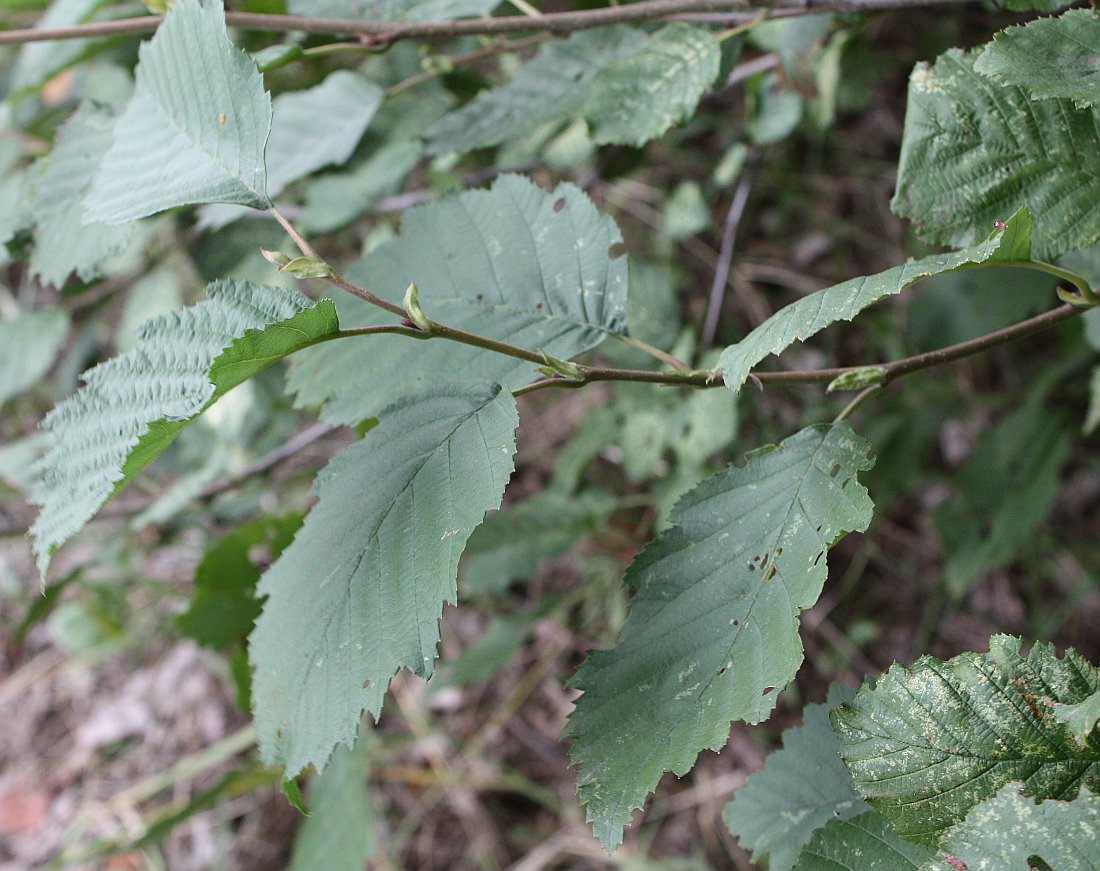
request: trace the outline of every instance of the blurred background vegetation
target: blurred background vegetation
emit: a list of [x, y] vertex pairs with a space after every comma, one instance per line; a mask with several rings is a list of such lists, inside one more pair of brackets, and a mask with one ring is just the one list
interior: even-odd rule
[[[224, 398], [58, 557], [49, 586], [41, 590], [24, 534], [34, 514], [24, 501], [42, 443], [36, 424], [89, 366], [133, 345], [141, 321], [197, 300], [206, 281], [229, 276], [286, 284], [258, 252], [288, 247], [280, 227], [265, 217], [189, 208], [143, 222], [94, 275], [31, 279], [32, 236], [10, 232], [18, 205], [0, 180], [0, 433], [0, 870], [61, 866], [148, 869], [340, 868], [373, 852], [373, 868], [588, 869], [754, 868], [721, 821], [721, 809], [809, 702], [822, 702], [831, 681], [852, 685], [895, 662], [983, 649], [995, 631], [1052, 641], [1099, 660], [1100, 475], [1087, 381], [1100, 341], [1100, 320], [1089, 318], [893, 385], [858, 411], [854, 426], [873, 443], [878, 465], [865, 479], [877, 509], [871, 530], [836, 547], [824, 596], [802, 619], [806, 661], [768, 724], [735, 727], [722, 754], [704, 753], [690, 777], [666, 780], [616, 856], [605, 855], [584, 824], [560, 731], [573, 696], [564, 686], [589, 647], [612, 643], [627, 612], [622, 572], [686, 488], [754, 448], [836, 415], [844, 401], [817, 386], [696, 392], [623, 384], [523, 397], [516, 473], [503, 509], [476, 532], [459, 573], [463, 606], [445, 611], [439, 673], [428, 683], [399, 674], [378, 727], [366, 730], [346, 781], [313, 792], [312, 804], [344, 808], [362, 836], [343, 857], [318, 813], [304, 821], [253, 754], [244, 641], [255, 613], [254, 581], [288, 541], [310, 505], [311, 474], [356, 436], [291, 407], [278, 366]], [[854, 16], [816, 15], [763, 24], [725, 41], [722, 76], [689, 122], [642, 148], [593, 146], [583, 123], [546, 125], [515, 140], [459, 158], [425, 156], [423, 132], [449, 109], [511, 76], [538, 43], [455, 66], [445, 58], [484, 49], [482, 39], [327, 52], [268, 73], [272, 93], [311, 87], [336, 68], [356, 69], [392, 92], [348, 162], [290, 185], [279, 201], [330, 261], [346, 264], [395, 232], [402, 209], [516, 169], [545, 185], [571, 179], [621, 226], [631, 261], [630, 325], [638, 337], [701, 365], [789, 301], [854, 276], [877, 272], [927, 250], [890, 210], [909, 70], [952, 46], [972, 47], [1018, 18], [979, 4]], [[882, 362], [981, 335], [1053, 306], [1053, 283], [1035, 272], [969, 271], [937, 278], [786, 354], [786, 369]], [[117, 106], [130, 94], [137, 36], [39, 51], [0, 49], [0, 163], [7, 177], [34, 160], [82, 98]], [[37, 22], [43, 3], [0, 1], [4, 28]], [[236, 41], [270, 63], [284, 37], [239, 33]], [[593, 356], [613, 365], [652, 366], [645, 356], [605, 347]], [[1073, 266], [1100, 281], [1100, 257], [1084, 253]], [[245, 11], [286, 11], [276, 0], [230, 4]], [[99, 15], [138, 14], [134, 4], [105, 4]]]

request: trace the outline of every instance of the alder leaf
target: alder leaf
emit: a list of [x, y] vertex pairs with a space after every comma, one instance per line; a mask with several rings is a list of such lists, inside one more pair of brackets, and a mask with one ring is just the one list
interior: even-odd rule
[[992, 798], [978, 805], [967, 814], [965, 821], [953, 827], [945, 834], [936, 857], [921, 867], [921, 871], [1027, 871], [1037, 867], [1033, 861], [1036, 857], [1044, 862], [1040, 867], [1063, 871], [1100, 871], [1100, 797], [1084, 788], [1070, 801], [1049, 800], [1037, 802], [1027, 796], [1017, 783], [1005, 787]]
[[[350, 158], [384, 98], [384, 90], [357, 74], [342, 70], [331, 73], [321, 84], [312, 88], [280, 94], [272, 102], [272, 122], [265, 152], [268, 197], [275, 198], [290, 184], [330, 165], [342, 165]], [[220, 228], [248, 211], [240, 206], [217, 204], [204, 207], [200, 212], [204, 227]]]
[[465, 152], [524, 137], [546, 124], [563, 124], [581, 116], [593, 126], [596, 142], [642, 145], [692, 113], [699, 99], [717, 75], [720, 57], [718, 41], [705, 29], [683, 23], [673, 23], [649, 35], [635, 28], [619, 25], [589, 30], [549, 43], [508, 83], [483, 94], [469, 104], [444, 117], [428, 131], [429, 153]]
[[601, 70], [594, 78], [582, 111], [592, 127], [594, 141], [600, 144], [626, 144], [638, 147], [661, 135], [674, 125], [691, 116], [700, 98], [718, 74], [721, 53], [718, 40], [707, 29], [680, 22], [667, 25], [651, 35], [633, 51]]
[[362, 871], [378, 848], [372, 828], [373, 818], [368, 777], [369, 758], [365, 751], [367, 742], [361, 738], [353, 749], [339, 747], [326, 770], [311, 781], [309, 791], [310, 814], [302, 824], [295, 839], [288, 867], [291, 871]]
[[[398, 305], [410, 283], [417, 283], [421, 307], [432, 320], [566, 360], [600, 343], [608, 334], [625, 332], [626, 257], [611, 258], [608, 251], [621, 246], [621, 236], [612, 219], [600, 215], [585, 194], [571, 184], [561, 184], [551, 193], [518, 176], [501, 176], [489, 190], [474, 191], [405, 212], [400, 237], [379, 247], [347, 272], [348, 277]], [[353, 424], [374, 416], [390, 401], [426, 388], [446, 373], [451, 378], [491, 380], [514, 390], [540, 377], [532, 363], [443, 340], [411, 341], [407, 337], [381, 335], [364, 342], [311, 349], [297, 359], [289, 383], [299, 407], [323, 402], [321, 416], [326, 422]], [[337, 302], [344, 327], [357, 327], [394, 322], [394, 317], [367, 303], [352, 299]]]
[[1100, 721], [1100, 690], [1077, 704], [1068, 704], [1056, 703], [1053, 707], [1056, 718], [1068, 725], [1079, 742], [1085, 742]]
[[1067, 251], [1086, 248], [1100, 236], [1100, 179], [1082, 170], [1081, 155], [1100, 152], [1100, 107], [1079, 111], [1069, 99], [1033, 100], [1024, 88], [998, 83], [974, 71], [974, 55], [953, 50], [941, 55], [933, 66], [918, 64], [910, 79], [896, 193], [891, 204], [896, 214], [913, 220], [920, 234], [935, 243], [965, 246], [983, 238], [992, 224], [1026, 205], [1035, 219], [1033, 242], [1037, 258], [1050, 258]]
[[1071, 9], [1059, 17], [1039, 19], [1022, 26], [1007, 28], [994, 35], [993, 41], [981, 51], [974, 63], [974, 71], [1006, 84], [1021, 87], [1035, 99], [1056, 98], [1072, 100], [1077, 107], [1088, 108], [1100, 102], [1100, 22], [1094, 9]]
[[934, 847], [946, 829], [964, 819], [971, 809], [1009, 783], [1023, 780], [1027, 794], [1039, 798], [1072, 799], [1080, 786], [1100, 788], [1100, 742], [1092, 737], [1081, 747], [1070, 729], [1054, 716], [1053, 703], [1076, 704], [1100, 688], [1099, 671], [1071, 649], [1059, 660], [1053, 645], [1036, 643], [1026, 658], [1019, 655], [1020, 640], [1004, 635], [991, 637], [989, 654], [966, 652], [945, 662], [925, 655], [910, 667], [896, 665], [878, 679], [874, 689], [865, 684], [853, 701], [836, 708], [830, 717], [841, 742], [841, 753], [859, 791], [871, 805], [883, 814], [904, 839]]
[[802, 725], [783, 731], [783, 747], [768, 756], [763, 770], [753, 774], [725, 808], [724, 817], [727, 827], [752, 854], [753, 861], [760, 863], [766, 855], [768, 871], [789, 871], [799, 859], [801, 850], [820, 827], [833, 820], [846, 820], [870, 809], [856, 792], [849, 774], [839, 756], [839, 741], [829, 725], [829, 709], [853, 697], [855, 692], [834, 683], [827, 704], [805, 706]]
[[[918, 871], [931, 854], [930, 849], [901, 839], [882, 815], [874, 811], [869, 811], [851, 819], [839, 819], [831, 820], [815, 832], [808, 846], [800, 854], [793, 871]], [[768, 871], [778, 871], [772, 865]]]
[[26, 193], [29, 209], [36, 223], [34, 248], [30, 262], [31, 272], [46, 283], [60, 287], [74, 270], [83, 282], [97, 277], [99, 263], [107, 257], [123, 250], [131, 239], [133, 228], [128, 224], [82, 223], [80, 207], [88, 185], [108, 148], [112, 139], [113, 119], [109, 112], [86, 103], [59, 129], [54, 149], [37, 162], [28, 173]]
[[152, 319], [141, 329], [139, 346], [84, 373], [84, 387], [57, 406], [41, 424], [52, 434], [52, 447], [41, 463], [42, 479], [31, 500], [42, 507], [32, 529], [39, 569], [44, 578], [54, 550], [74, 535], [96, 511], [167, 447], [181, 429], [227, 391], [288, 354], [336, 331], [338, 324], [331, 301], [314, 302], [295, 291], [222, 280], [206, 288], [210, 299], [175, 314]]
[[443, 603], [455, 603], [457, 564], [465, 543], [487, 510], [498, 508], [513, 465], [517, 412], [512, 395], [495, 383], [437, 384], [382, 411], [379, 424], [336, 458], [319, 475], [314, 489], [318, 499], [293, 543], [260, 581], [259, 594], [269, 597], [250, 640], [250, 659], [255, 669], [253, 688], [254, 716], [264, 761], [283, 766], [291, 778], [310, 764], [322, 769], [337, 744], [352, 745], [364, 709], [377, 716], [390, 679], [402, 666], [425, 678], [432, 674]]
[[49, 370], [70, 329], [70, 317], [62, 307], [31, 311], [17, 311], [14, 317], [0, 322], [0, 406], [36, 384]]
[[998, 262], [1030, 260], [1031, 215], [1023, 207], [1005, 223], [1004, 229], [995, 229], [986, 241], [967, 249], [928, 256], [874, 275], [855, 278], [804, 297], [782, 309], [753, 330], [739, 342], [726, 348], [719, 359], [717, 370], [723, 377], [727, 386], [736, 392], [740, 390], [754, 366], [770, 355], [778, 354], [796, 342], [803, 341], [839, 320], [851, 320], [867, 307], [912, 285], [925, 278], [981, 264], [991, 265]]
[[855, 476], [871, 466], [868, 444], [844, 424], [806, 428], [778, 445], [751, 452], [744, 468], [731, 468], [702, 482], [680, 499], [669, 518], [673, 526], [645, 548], [628, 570], [625, 581], [636, 591], [617, 647], [591, 653], [570, 685], [583, 691], [568, 724], [580, 795], [597, 836], [609, 851], [622, 842], [622, 829], [665, 771], [686, 774], [700, 751], [723, 746], [732, 720], [759, 722], [771, 712], [779, 691], [792, 679], [803, 658], [797, 616], [816, 601], [826, 577], [826, 551], [845, 532], [867, 528], [873, 504]]
[[140, 47], [134, 94], [115, 126], [113, 140], [85, 202], [85, 220], [120, 224], [178, 206], [202, 203], [230, 203], [262, 209], [268, 207], [264, 150], [271, 124], [271, 102], [253, 60], [230, 42], [226, 30], [222, 0], [177, 0], [151, 40]]

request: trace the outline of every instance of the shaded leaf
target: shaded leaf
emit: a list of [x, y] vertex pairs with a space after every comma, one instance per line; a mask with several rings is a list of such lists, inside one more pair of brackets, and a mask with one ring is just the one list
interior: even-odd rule
[[230, 42], [226, 32], [222, 0], [178, 0], [151, 40], [141, 46], [133, 96], [115, 126], [113, 140], [85, 202], [85, 219], [118, 224], [181, 205], [218, 202], [268, 208], [264, 148], [271, 125], [271, 102], [253, 60]]
[[1023, 88], [1034, 99], [1057, 98], [1072, 100], [1077, 107], [1091, 107], [1100, 101], [1100, 19], [1093, 9], [1072, 9], [1055, 18], [1040, 19], [1021, 26], [1007, 28], [994, 35], [993, 42], [985, 47], [974, 62], [974, 71], [1003, 83]]
[[920, 63], [911, 74], [896, 193], [891, 205], [895, 212], [914, 221], [920, 234], [932, 242], [964, 246], [983, 238], [994, 223], [1026, 206], [1034, 216], [1033, 245], [1037, 257], [1051, 257], [1068, 250], [1087, 247], [1100, 236], [1100, 182], [1081, 170], [1081, 155], [1100, 151], [1100, 109], [1077, 110], [1069, 99], [1033, 100], [1024, 88], [998, 84], [974, 71], [974, 56], [952, 50], [940, 56], [933, 67]]
[[1090, 394], [1089, 403], [1083, 430], [1084, 434], [1091, 434], [1100, 424], [1100, 367], [1095, 367], [1092, 372], [1089, 389]]
[[289, 865], [290, 871], [362, 871], [378, 848], [372, 828], [374, 815], [371, 804], [367, 779], [368, 761], [364, 742], [361, 738], [353, 749], [338, 748], [326, 770], [311, 781], [309, 790], [310, 814], [302, 824], [295, 839]]
[[[1067, 419], [1038, 401], [1031, 401], [999, 422], [997, 426], [984, 435], [951, 481], [957, 495], [938, 506], [933, 516], [944, 547], [944, 582], [956, 597], [965, 593], [986, 573], [1013, 560], [1034, 544], [1036, 530], [1049, 515], [1061, 485], [1061, 470], [1069, 455], [1073, 437]], [[1012, 493], [1012, 499], [1004, 499], [1004, 493]]]
[[873, 506], [855, 475], [870, 467], [868, 445], [845, 424], [805, 429], [780, 444], [749, 453], [745, 468], [731, 468], [706, 480], [680, 499], [671, 515], [672, 528], [650, 543], [627, 571], [626, 583], [636, 591], [617, 647], [591, 653], [570, 685], [583, 691], [569, 722], [573, 761], [578, 769], [578, 790], [598, 837], [609, 851], [622, 841], [622, 828], [665, 772], [687, 773], [701, 749], [718, 749], [728, 738], [730, 721], [760, 722], [772, 709], [779, 691], [792, 679], [802, 659], [797, 616], [816, 601], [826, 577], [826, 551], [845, 532], [867, 528]]
[[636, 28], [619, 25], [578, 32], [565, 39], [553, 40], [541, 48], [535, 58], [525, 64], [510, 82], [484, 93], [468, 104], [445, 116], [427, 131], [429, 153], [464, 152], [530, 136], [547, 123], [563, 124], [568, 120], [580, 116], [592, 82], [599, 73], [619, 59], [628, 57], [646, 41], [646, 35]]
[[[405, 212], [400, 237], [379, 247], [347, 272], [348, 278], [399, 305], [410, 283], [417, 283], [422, 309], [433, 320], [565, 360], [599, 344], [607, 334], [625, 331], [626, 258], [609, 259], [609, 249], [622, 240], [614, 221], [599, 214], [587, 197], [572, 184], [562, 184], [549, 193], [518, 176], [501, 176], [489, 190], [474, 191]], [[411, 341], [407, 337], [382, 335], [360, 343], [314, 348], [297, 359], [289, 384], [299, 406], [323, 403], [321, 418], [330, 423], [356, 423], [376, 415], [389, 402], [438, 382], [440, 377], [493, 380], [513, 390], [539, 377], [534, 364], [443, 340]], [[394, 317], [371, 305], [351, 298], [337, 302], [342, 323], [346, 328], [393, 322]]]
[[591, 534], [614, 508], [615, 499], [597, 491], [572, 496], [553, 490], [546, 490], [488, 516], [471, 538], [460, 566], [460, 577], [464, 594], [502, 593], [512, 581], [528, 579], [543, 560], [563, 553], [579, 540]]
[[875, 688], [865, 685], [852, 701], [831, 712], [832, 723], [841, 741], [841, 753], [861, 795], [892, 823], [901, 837], [934, 847], [945, 831], [1008, 783], [1023, 780], [1028, 794], [1040, 798], [1072, 798], [1080, 786], [1100, 787], [1100, 742], [1090, 741], [1082, 748], [1067, 726], [1058, 722], [1050, 706], [1056, 702], [1076, 704], [1100, 688], [1100, 673], [1072, 649], [1060, 660], [1052, 645], [1037, 643], [1025, 659], [1019, 655], [1020, 640], [1004, 635], [991, 637], [989, 654], [964, 653], [945, 662], [924, 655], [911, 667], [896, 665], [878, 679]]
[[1100, 867], [1100, 797], [1084, 788], [1070, 801], [1049, 800], [1038, 802], [1026, 797], [1018, 785], [1007, 785], [994, 797], [978, 805], [968, 813], [965, 821], [948, 830], [941, 843], [941, 850], [934, 859], [921, 867], [923, 871], [958, 871], [961, 867], [971, 871], [1027, 871], [1036, 867], [1032, 857], [1037, 857], [1055, 871], [1098, 871]]
[[974, 265], [1030, 259], [1031, 215], [1022, 208], [1006, 222], [1003, 230], [995, 230], [985, 242], [963, 250], [928, 256], [871, 276], [859, 277], [809, 295], [785, 307], [753, 330], [741, 341], [726, 348], [720, 357], [717, 370], [732, 390], [739, 391], [753, 367], [769, 355], [778, 354], [796, 342], [803, 341], [836, 321], [851, 320], [867, 307], [910, 286], [927, 277]]
[[848, 820], [832, 820], [816, 831], [809, 844], [799, 855], [795, 871], [917, 871], [930, 856], [932, 850], [900, 839], [886, 819], [876, 812], [870, 811]]
[[869, 809], [856, 792], [849, 774], [839, 756], [839, 742], [829, 723], [829, 709], [852, 698], [855, 692], [834, 683], [827, 704], [806, 706], [802, 725], [783, 731], [783, 748], [767, 756], [764, 769], [752, 775], [723, 811], [726, 825], [744, 847], [752, 851], [753, 862], [761, 862], [766, 855], [768, 871], [789, 871], [801, 857], [804, 866], [806, 857], [802, 849], [822, 826], [834, 820], [847, 820]]
[[50, 369], [58, 352], [69, 333], [70, 321], [68, 314], [62, 309], [46, 309], [33, 311], [20, 311], [11, 319], [0, 321], [0, 405], [35, 385]]
[[[9, 98], [19, 96], [40, 87], [58, 72], [79, 60], [94, 43], [90, 40], [74, 39], [74, 40], [30, 42], [21, 48], [11, 72], [11, 80], [8, 90]], [[106, 0], [54, 0], [33, 26], [37, 29], [55, 28], [80, 24], [88, 21], [99, 7], [106, 5]]]
[[319, 475], [315, 489], [318, 499], [296, 539], [261, 580], [259, 592], [268, 598], [250, 641], [250, 658], [255, 668], [253, 702], [261, 750], [267, 763], [282, 765], [292, 777], [310, 764], [322, 769], [336, 745], [353, 742], [363, 710], [378, 714], [389, 680], [402, 666], [425, 678], [432, 673], [443, 603], [454, 602], [458, 559], [469, 536], [487, 510], [498, 507], [513, 466], [514, 432], [518, 420], [512, 395], [494, 384], [443, 384], [393, 404], [380, 415], [379, 425], [333, 460]]
[[246, 639], [260, 610], [260, 603], [255, 594], [255, 588], [261, 574], [254, 556], [262, 548], [264, 560], [274, 560], [289, 545], [301, 523], [301, 517], [265, 517], [234, 530], [223, 537], [207, 550], [195, 571], [195, 588], [188, 609], [175, 619], [180, 631], [200, 644], [221, 650]]
[[88, 281], [98, 276], [98, 264], [107, 257], [123, 250], [131, 238], [133, 230], [130, 224], [83, 223], [80, 207], [89, 183], [111, 143], [114, 118], [108, 112], [86, 102], [58, 132], [55, 148], [29, 171], [27, 181], [28, 207], [36, 222], [35, 243], [30, 262], [31, 271], [45, 283], [61, 286], [74, 270], [81, 280]]
[[592, 127], [594, 141], [601, 144], [625, 144], [641, 146], [692, 115], [700, 98], [716, 77], [719, 69], [720, 53], [718, 40], [706, 29], [679, 22], [663, 27], [629, 53], [603, 69], [594, 77], [582, 112]]
[[84, 373], [84, 387], [48, 414], [42, 425], [53, 434], [53, 446], [42, 462], [43, 477], [32, 498], [42, 509], [32, 529], [39, 568], [44, 576], [54, 550], [77, 532], [98, 509], [166, 448], [181, 428], [227, 391], [284, 356], [335, 331], [338, 325], [331, 301], [315, 303], [298, 292], [222, 280], [207, 287], [209, 300], [178, 313], [149, 321], [142, 330], [139, 346]]

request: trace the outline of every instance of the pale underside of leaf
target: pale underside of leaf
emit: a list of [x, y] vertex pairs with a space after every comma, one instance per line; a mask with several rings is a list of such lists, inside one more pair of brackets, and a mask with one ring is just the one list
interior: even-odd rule
[[84, 373], [84, 387], [48, 414], [42, 425], [52, 434], [52, 448], [41, 464], [42, 478], [32, 500], [42, 508], [32, 529], [40, 571], [44, 577], [53, 551], [77, 532], [111, 496], [165, 449], [179, 430], [224, 392], [294, 350], [336, 330], [338, 324], [330, 301], [314, 303], [298, 292], [222, 280], [208, 287], [209, 300], [181, 312], [151, 320], [142, 328], [139, 346]]
[[[400, 304], [409, 283], [416, 282], [422, 307], [430, 319], [566, 360], [598, 344], [609, 334], [625, 332], [626, 257], [611, 258], [608, 251], [622, 240], [614, 221], [599, 214], [584, 193], [567, 183], [548, 193], [520, 176], [503, 176], [488, 191], [473, 191], [404, 213], [401, 237], [382, 246], [347, 272], [349, 277], [384, 298]], [[289, 384], [299, 406], [323, 403], [322, 418], [331, 423], [353, 423], [372, 417], [391, 400], [424, 389], [445, 374], [450, 379], [489, 379], [514, 390], [541, 376], [529, 362], [442, 340], [410, 341], [406, 337], [378, 336], [362, 342], [310, 349], [298, 359]], [[358, 300], [340, 301], [341, 322], [346, 328], [393, 322], [393, 316]]]
[[181, 205], [204, 203], [230, 203], [258, 208], [268, 208], [264, 149], [271, 123], [271, 102], [254, 62], [228, 40], [221, 0], [178, 0], [150, 42], [141, 46], [134, 94], [115, 127], [114, 138], [84, 204], [86, 220], [118, 224]]
[[[55, 74], [81, 58], [93, 42], [87, 40], [68, 40], [63, 42], [53, 41], [30, 42], [22, 47], [11, 71], [11, 80], [8, 89], [8, 98], [12, 99], [41, 86]], [[54, 28], [80, 24], [89, 20], [98, 7], [105, 5], [105, 0], [55, 0], [33, 26], [37, 29]]]
[[622, 841], [622, 829], [664, 772], [686, 773], [701, 750], [719, 748], [727, 739], [731, 720], [757, 723], [771, 712], [778, 692], [792, 679], [802, 659], [797, 616], [816, 601], [826, 577], [826, 550], [844, 532], [865, 529], [871, 518], [871, 502], [855, 475], [871, 466], [868, 444], [844, 425], [807, 428], [779, 445], [751, 453], [744, 468], [732, 468], [708, 479], [680, 499], [671, 516], [672, 528], [646, 547], [629, 569], [625, 581], [636, 590], [620, 640], [612, 650], [592, 652], [571, 685], [583, 691], [568, 725], [580, 793], [598, 837], [609, 851]]
[[918, 65], [911, 76], [896, 193], [891, 205], [896, 213], [913, 221], [921, 235], [933, 242], [966, 246], [984, 237], [992, 225], [1025, 205], [1035, 218], [1033, 241], [1037, 257], [1048, 258], [1089, 245], [1100, 236], [1100, 177], [1081, 156], [1100, 152], [1100, 107], [1078, 110], [1069, 99], [1033, 100], [1024, 88], [999, 83], [974, 71], [974, 56], [952, 50], [940, 56], [934, 66]]
[[768, 756], [763, 770], [752, 775], [725, 809], [724, 818], [729, 829], [752, 854], [753, 861], [760, 862], [766, 857], [769, 871], [790, 871], [816, 830], [832, 820], [847, 820], [870, 809], [855, 791], [851, 778], [839, 757], [839, 741], [829, 725], [829, 709], [848, 700], [855, 694], [849, 689], [834, 683], [827, 704], [806, 706], [802, 725], [783, 732], [783, 747]]
[[1100, 796], [1086, 789], [1066, 801], [1047, 800], [1038, 803], [1024, 795], [1018, 783], [1004, 787], [996, 796], [975, 807], [961, 823], [948, 830], [935, 857], [921, 867], [921, 871], [956, 871], [963, 866], [969, 871], [1028, 871], [1036, 867], [1030, 860], [1036, 855], [1055, 871], [1100, 871]]
[[291, 777], [310, 764], [322, 769], [337, 744], [352, 744], [364, 709], [377, 715], [390, 679], [402, 666], [425, 678], [432, 674], [443, 604], [455, 601], [457, 564], [467, 539], [487, 511], [498, 507], [513, 466], [517, 412], [511, 394], [494, 384], [443, 384], [387, 407], [375, 428], [331, 462], [317, 477], [317, 501], [295, 541], [261, 580], [259, 592], [268, 598], [250, 641], [250, 658], [255, 668], [253, 699], [261, 752], [268, 763], [282, 765]]
[[1005, 784], [1023, 780], [1030, 796], [1064, 799], [1074, 796], [1080, 786], [1100, 787], [1100, 743], [1078, 744], [1069, 728], [1053, 717], [1053, 703], [1077, 703], [1099, 688], [1099, 671], [1072, 650], [1059, 660], [1052, 645], [1036, 644], [1025, 659], [1019, 655], [1019, 639], [995, 635], [988, 654], [964, 653], [946, 662], [924, 656], [909, 668], [898, 665], [879, 678], [874, 690], [864, 686], [853, 701], [832, 711], [832, 723], [841, 740], [841, 753], [860, 793], [895, 826], [902, 838], [934, 846], [946, 828], [962, 820], [975, 805], [995, 794]]
[[1094, 9], [1072, 9], [1055, 18], [1040, 19], [1021, 26], [1006, 28], [995, 35], [993, 40], [978, 56], [974, 66], [976, 72], [1024, 89], [1036, 99], [1055, 98], [1072, 100], [1078, 107], [1090, 107], [1100, 102], [1100, 22]]
[[1006, 221], [1004, 230], [996, 230], [986, 241], [967, 249], [928, 256], [871, 276], [855, 278], [807, 296], [785, 307], [753, 330], [741, 341], [726, 348], [719, 359], [718, 368], [730, 390], [739, 391], [753, 368], [768, 356], [780, 353], [796, 342], [803, 341], [839, 320], [852, 320], [864, 309], [928, 277], [979, 264], [1030, 259], [1031, 217], [1025, 208]]
[[112, 225], [100, 223], [84, 224], [81, 219], [81, 204], [89, 178], [93, 176], [112, 141], [113, 120], [109, 113], [86, 102], [59, 131], [54, 149], [37, 163], [28, 175], [27, 194], [35, 221], [35, 245], [30, 264], [32, 273], [46, 283], [61, 286], [73, 271], [81, 280], [88, 281], [97, 276], [99, 263], [107, 257], [123, 250], [131, 238], [132, 228], [129, 224]]

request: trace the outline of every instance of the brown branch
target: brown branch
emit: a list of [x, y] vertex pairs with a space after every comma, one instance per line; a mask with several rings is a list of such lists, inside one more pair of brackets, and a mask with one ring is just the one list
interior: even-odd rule
[[[226, 14], [227, 25], [240, 29], [273, 32], [288, 32], [368, 38], [384, 43], [410, 39], [443, 39], [457, 36], [541, 32], [562, 34], [611, 24], [659, 19], [683, 14], [729, 11], [773, 10], [773, 17], [834, 12], [879, 11], [964, 3], [968, 0], [753, 0], [643, 0], [637, 3], [571, 12], [549, 13], [539, 16], [490, 17], [431, 22], [378, 21], [230, 12]], [[146, 16], [52, 28], [15, 29], [0, 33], [0, 45], [55, 40], [83, 39], [139, 34], [155, 31], [164, 16]]]

